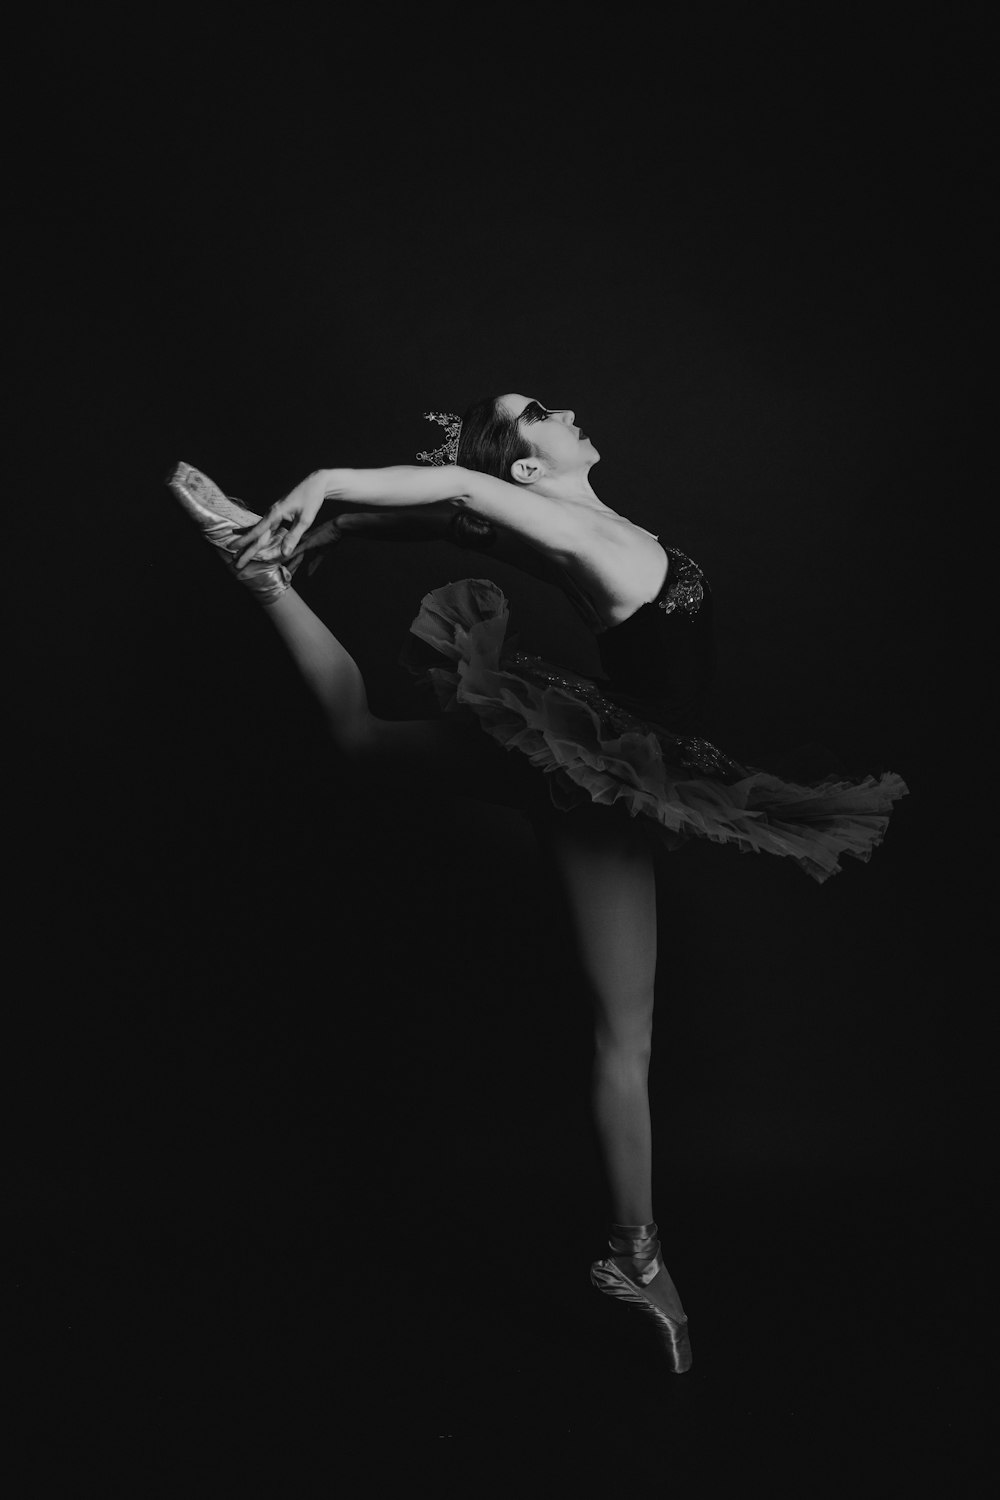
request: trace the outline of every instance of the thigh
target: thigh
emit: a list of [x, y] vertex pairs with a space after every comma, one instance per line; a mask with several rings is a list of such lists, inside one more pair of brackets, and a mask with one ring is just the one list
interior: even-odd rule
[[571, 813], [533, 818], [536, 834], [551, 863], [564, 896], [580, 960], [598, 1006], [598, 1023], [616, 1035], [650, 1024], [657, 953], [657, 921], [654, 858], [648, 832], [639, 819], [632, 819], [620, 809], [587, 804]]

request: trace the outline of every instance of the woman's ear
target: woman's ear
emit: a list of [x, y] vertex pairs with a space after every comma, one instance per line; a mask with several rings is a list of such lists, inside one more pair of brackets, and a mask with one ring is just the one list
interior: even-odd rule
[[536, 457], [517, 459], [511, 466], [510, 472], [513, 482], [521, 484], [531, 484], [541, 477], [542, 471], [542, 464]]

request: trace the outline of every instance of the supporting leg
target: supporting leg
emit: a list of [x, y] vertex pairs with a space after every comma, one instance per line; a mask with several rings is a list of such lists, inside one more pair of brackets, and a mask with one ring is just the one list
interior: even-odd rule
[[652, 1221], [652, 1147], [647, 1085], [651, 1046], [657, 932], [654, 868], [644, 829], [613, 809], [585, 806], [562, 818], [535, 824], [565, 893], [583, 972], [593, 1001], [595, 1020], [593, 1104], [596, 1127], [609, 1183], [613, 1220], [623, 1224], [644, 1224]]
[[656, 1319], [676, 1372], [689, 1368], [690, 1356], [683, 1306], [662, 1257], [652, 1201], [652, 1147], [648, 1093], [657, 939], [654, 867], [645, 828], [607, 808], [588, 805], [559, 820], [550, 819], [535, 825], [555, 865], [567, 898], [582, 967], [595, 1005], [594, 1116], [609, 1183], [613, 1221], [611, 1244], [614, 1255], [592, 1267], [592, 1279], [603, 1291], [637, 1304]]

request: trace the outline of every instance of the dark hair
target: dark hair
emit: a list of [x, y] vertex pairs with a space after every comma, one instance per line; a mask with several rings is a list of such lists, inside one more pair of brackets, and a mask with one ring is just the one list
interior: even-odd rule
[[[510, 469], [517, 460], [534, 456], [537, 450], [520, 432], [518, 422], [501, 404], [498, 397], [484, 397], [473, 403], [463, 414], [456, 459], [459, 466], [512, 482]], [[486, 550], [493, 546], [497, 539], [496, 531], [489, 521], [472, 513], [462, 512], [455, 517], [450, 526], [451, 537], [456, 544]]]
[[518, 422], [500, 403], [499, 397], [484, 397], [473, 403], [463, 414], [456, 459], [457, 465], [512, 482], [510, 468], [517, 460], [535, 456], [536, 449], [520, 432]]

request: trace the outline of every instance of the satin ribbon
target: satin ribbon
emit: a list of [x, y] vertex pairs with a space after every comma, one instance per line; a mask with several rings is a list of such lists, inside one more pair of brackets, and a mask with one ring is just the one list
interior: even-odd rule
[[648, 1285], [658, 1273], [662, 1262], [657, 1224], [653, 1222], [645, 1225], [628, 1225], [612, 1224], [609, 1245], [614, 1254], [630, 1256], [636, 1270], [635, 1280], [642, 1286]]

